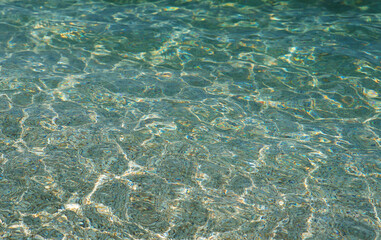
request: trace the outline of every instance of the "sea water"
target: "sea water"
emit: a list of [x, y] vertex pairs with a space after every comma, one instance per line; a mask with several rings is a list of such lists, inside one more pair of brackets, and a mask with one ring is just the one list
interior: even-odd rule
[[354, 0], [279, 1], [269, 0], [226, 1], [210, 0], [163, 0], [155, 1], [121, 0], [88, 1], [80, 0], [1, 0], [0, 8], [0, 239], [354, 239], [380, 239], [381, 223], [381, 5], [380, 1]]

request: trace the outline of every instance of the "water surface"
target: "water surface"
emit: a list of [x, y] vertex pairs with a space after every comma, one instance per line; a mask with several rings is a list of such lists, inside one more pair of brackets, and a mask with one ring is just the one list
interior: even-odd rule
[[92, 1], [72, 0], [24, 1], [2, 0], [0, 5], [0, 236], [4, 239], [351, 239], [379, 239], [381, 228], [381, 114], [381, 4], [376, 1], [325, 0], [315, 1], [272, 1], [268, 0], [236, 1], [167, 0], [153, 1]]

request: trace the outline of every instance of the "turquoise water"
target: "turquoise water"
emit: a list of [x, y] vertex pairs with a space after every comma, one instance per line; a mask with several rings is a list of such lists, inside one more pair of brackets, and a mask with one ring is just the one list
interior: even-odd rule
[[381, 5], [378, 1], [354, 0], [279, 1], [267, 0], [238, 1], [164, 0], [157, 1], [119, 0], [97, 1], [67, 0], [25, 1], [1, 0], [0, 9], [0, 239], [318, 239], [381, 239]]

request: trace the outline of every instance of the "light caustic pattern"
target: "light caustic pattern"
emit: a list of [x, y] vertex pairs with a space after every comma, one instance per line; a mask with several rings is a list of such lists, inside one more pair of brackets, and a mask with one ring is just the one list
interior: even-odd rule
[[380, 149], [381, 119], [380, 6], [378, 1], [319, 1], [315, 4], [302, 1], [189, 1], [67, 1], [1, 1], [0, 40], [0, 237], [7, 239], [379, 239], [381, 230], [381, 162]]

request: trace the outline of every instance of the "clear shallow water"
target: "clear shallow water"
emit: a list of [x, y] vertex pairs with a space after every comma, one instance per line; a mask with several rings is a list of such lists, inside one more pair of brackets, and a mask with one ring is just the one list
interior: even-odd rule
[[381, 62], [381, 5], [375, 1], [195, 1], [0, 1], [0, 236], [4, 239], [380, 239], [381, 221], [381, 138]]

